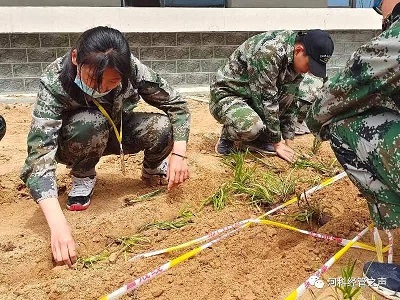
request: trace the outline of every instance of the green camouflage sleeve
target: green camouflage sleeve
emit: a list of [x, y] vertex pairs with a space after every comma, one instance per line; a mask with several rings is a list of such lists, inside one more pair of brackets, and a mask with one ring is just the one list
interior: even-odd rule
[[315, 99], [312, 97], [316, 90], [320, 89], [323, 85], [323, 82], [321, 78], [319, 78], [307, 73], [306, 75], [305, 73], [303, 80], [300, 82], [299, 87], [296, 94], [296, 100], [299, 101], [309, 104], [313, 104], [312, 103]]
[[37, 96], [37, 100], [33, 110], [31, 127], [27, 138], [28, 154], [20, 176], [30, 190], [32, 196], [36, 202], [49, 198], [57, 198], [58, 194], [55, 174], [56, 164], [55, 157], [58, 145], [58, 136], [62, 123], [61, 115], [62, 117], [63, 106], [41, 82], [39, 91]]
[[307, 124], [311, 131], [317, 134], [321, 139], [325, 140], [329, 139], [328, 131], [330, 122], [347, 118], [351, 116], [356, 115], [378, 106], [387, 108], [397, 110], [395, 101], [399, 101], [396, 105], [400, 105], [400, 101], [393, 95], [399, 92], [399, 58], [398, 41], [400, 34], [400, 26], [398, 25], [390, 28], [366, 44], [362, 46], [355, 52], [347, 63], [345, 68], [325, 83], [322, 89], [316, 91], [314, 97], [316, 98], [307, 116]]
[[278, 95], [277, 78], [279, 74], [279, 67], [282, 63], [282, 59], [277, 53], [274, 46], [265, 45], [262, 49], [255, 54], [250, 63], [252, 69], [249, 76], [249, 83], [252, 97], [256, 99], [255, 103], [260, 103], [262, 107], [257, 107], [255, 108], [262, 118], [266, 127], [265, 133], [271, 143], [278, 143], [281, 139], [281, 135], [279, 117], [279, 102]]
[[134, 79], [140, 95], [147, 103], [164, 111], [168, 116], [172, 124], [173, 136], [174, 141], [187, 141], [189, 136], [190, 124], [190, 114], [186, 102], [180, 94], [175, 90], [158, 74], [154, 71], [140, 62], [137, 58], [132, 56], [132, 64], [135, 75]]

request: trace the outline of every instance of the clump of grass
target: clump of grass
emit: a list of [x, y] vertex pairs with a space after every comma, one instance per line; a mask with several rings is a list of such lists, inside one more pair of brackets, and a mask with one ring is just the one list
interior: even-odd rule
[[335, 290], [337, 291], [338, 290], [342, 293], [343, 299], [355, 300], [358, 299], [358, 298], [361, 293], [361, 287], [359, 286], [353, 286], [349, 284], [346, 283], [349, 283], [353, 278], [354, 280], [353, 275], [356, 262], [356, 260], [352, 263], [349, 261], [346, 267], [345, 267], [341, 269], [341, 273], [342, 279], [344, 283], [343, 286], [335, 286]]
[[291, 178], [291, 173], [287, 176], [284, 179], [282, 176], [269, 173], [265, 173], [263, 176], [264, 183], [266, 187], [268, 187], [269, 191], [274, 195], [279, 198], [280, 201], [284, 201], [289, 199], [295, 192], [296, 182], [295, 180]]
[[[291, 215], [296, 221], [305, 222], [312, 226], [313, 222], [319, 225], [323, 225], [330, 221], [331, 217], [327, 210], [328, 208], [321, 203], [316, 201], [309, 202], [305, 196], [305, 204], [301, 205], [299, 200], [298, 203], [299, 211]], [[300, 194], [297, 198], [300, 199]]]
[[124, 201], [124, 205], [127, 206], [131, 206], [137, 203], [150, 200], [152, 198], [164, 192], [165, 192], [166, 189], [165, 188], [161, 188], [143, 195], [139, 196], [136, 198], [125, 198]]
[[203, 206], [209, 205], [213, 205], [214, 210], [221, 210], [226, 206], [229, 201], [229, 191], [231, 190], [231, 186], [229, 184], [225, 183], [218, 188], [217, 192], [212, 195], [202, 202]]
[[298, 169], [302, 169], [311, 168], [320, 173], [324, 175], [332, 176], [333, 175], [337, 172], [337, 169], [335, 165], [335, 160], [333, 160], [331, 164], [327, 165], [321, 162], [314, 162], [309, 159], [303, 157], [298, 159], [294, 162], [294, 167]]
[[156, 221], [145, 225], [140, 228], [139, 231], [140, 232], [150, 229], [155, 228], [162, 230], [169, 230], [178, 229], [183, 227], [191, 223], [194, 223], [192, 219], [194, 215], [192, 212], [188, 211], [182, 211], [178, 216], [178, 217], [171, 221]]
[[235, 194], [242, 194], [244, 195], [250, 199], [250, 203], [257, 206], [270, 204], [274, 201], [273, 196], [268, 189], [264, 186], [260, 184], [253, 182], [250, 183], [246, 185], [241, 184], [234, 182], [232, 186], [233, 189]]
[[322, 144], [322, 140], [318, 139], [319, 138], [314, 138], [312, 148], [311, 146], [311, 151], [313, 155], [317, 154], [318, 153], [320, 149]]
[[249, 152], [247, 150], [245, 153], [241, 152], [233, 153], [226, 158], [224, 162], [233, 169], [234, 173], [234, 176], [233, 181], [236, 183], [242, 184], [246, 184], [251, 178], [253, 173], [254, 173], [254, 169], [247, 167], [245, 161], [247, 156]]
[[239, 194], [244, 195], [250, 200], [250, 204], [254, 205], [259, 208], [262, 206], [267, 206], [277, 201], [286, 199], [295, 192], [295, 181], [290, 178], [290, 173], [286, 178], [282, 178], [281, 176], [270, 173], [267, 173], [263, 175], [261, 179], [254, 176], [250, 178], [246, 184], [242, 184], [235, 182], [232, 185], [232, 190], [234, 194]]
[[[277, 200], [284, 200], [294, 193], [295, 189], [295, 181], [290, 178], [290, 174], [285, 178], [283, 178], [278, 175], [268, 173], [260, 177], [255, 171], [255, 167], [246, 167], [246, 157], [250, 152], [238, 153], [234, 153], [227, 157], [224, 162], [233, 169], [234, 176], [231, 182], [222, 184], [214, 194], [206, 199], [203, 203], [203, 205], [208, 205], [212, 204], [215, 210], [222, 210], [227, 204], [230, 196], [238, 195], [243, 196], [250, 201], [248, 202], [257, 207], [270, 205]], [[257, 159], [253, 154], [253, 158]]]

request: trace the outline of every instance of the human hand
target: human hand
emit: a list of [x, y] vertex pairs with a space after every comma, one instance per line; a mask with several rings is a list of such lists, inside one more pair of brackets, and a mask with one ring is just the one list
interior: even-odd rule
[[73, 239], [70, 226], [67, 221], [62, 211], [57, 198], [47, 198], [39, 201], [39, 205], [42, 210], [44, 214], [50, 229], [51, 235], [51, 246], [52, 252], [55, 262], [59, 264], [63, 263], [71, 267], [75, 263], [77, 258], [76, 253], [75, 243]]
[[286, 144], [287, 143], [282, 141], [278, 143], [273, 144], [276, 152], [278, 156], [287, 161], [291, 163], [295, 161], [296, 155], [295, 151]]
[[170, 157], [168, 168], [167, 176], [168, 184], [167, 189], [170, 190], [182, 183], [189, 178], [189, 173], [186, 154], [186, 142], [182, 141], [174, 142], [174, 147]]
[[54, 259], [57, 264], [65, 264], [71, 267], [77, 260], [75, 244], [69, 224], [65, 221], [66, 222], [60, 222], [60, 224], [55, 224], [50, 228], [51, 234], [51, 246], [52, 252]]
[[293, 148], [294, 142], [293, 140], [287, 139], [286, 138], [285, 143], [288, 147]]

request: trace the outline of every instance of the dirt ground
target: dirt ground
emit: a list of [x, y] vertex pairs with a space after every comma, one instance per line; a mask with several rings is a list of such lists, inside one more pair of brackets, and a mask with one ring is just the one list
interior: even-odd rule
[[[81, 257], [88, 257], [100, 253], [112, 241], [122, 237], [136, 235], [141, 226], [156, 221], [172, 220], [183, 210], [190, 210], [195, 213], [192, 223], [179, 229], [171, 230], [150, 229], [140, 233], [151, 242], [134, 248], [132, 255], [176, 245], [204, 235], [213, 230], [246, 218], [258, 216], [263, 212], [243, 201], [233, 199], [224, 210], [216, 211], [210, 206], [203, 207], [202, 202], [216, 191], [220, 185], [232, 179], [232, 171], [213, 150], [221, 126], [208, 114], [208, 104], [189, 100], [192, 116], [191, 137], [188, 151], [191, 179], [174, 191], [158, 195], [147, 201], [130, 206], [124, 206], [124, 199], [137, 197], [157, 189], [145, 185], [140, 179], [141, 154], [127, 158], [128, 171], [126, 177], [120, 174], [116, 157], [104, 157], [98, 165], [98, 180], [90, 208], [82, 212], [64, 212], [72, 227]], [[7, 134], [0, 144], [0, 299], [95, 299], [114, 290], [185, 252], [185, 250], [132, 262], [127, 262], [122, 254], [115, 263], [101, 262], [87, 268], [66, 269], [54, 266], [51, 258], [49, 230], [41, 211], [31, 198], [28, 191], [18, 177], [26, 155], [26, 138], [29, 127], [32, 104], [0, 104], [0, 111], [7, 121]], [[203, 251], [195, 257], [176, 266], [150, 281], [123, 299], [175, 299], [218, 299], [222, 300], [283, 299], [341, 248], [334, 242], [322, 241], [294, 232], [265, 225], [258, 225], [243, 230]], [[313, 230], [351, 239], [370, 222], [366, 203], [349, 180], [346, 178], [310, 196], [308, 201], [319, 201], [333, 217], [323, 226], [312, 225]], [[376, 258], [375, 253], [352, 248], [324, 275], [325, 289], [312, 288], [315, 297], [307, 291], [301, 299], [334, 299], [335, 289], [327, 286], [327, 279], [340, 277], [340, 270], [350, 261], [357, 260], [354, 277], [360, 277], [363, 263]], [[293, 171], [287, 163], [275, 157], [261, 158], [274, 167], [275, 172], [281, 172], [285, 176], [290, 172], [297, 180], [296, 192], [301, 192], [328, 177], [310, 168]], [[67, 168], [60, 165], [57, 170], [61, 205], [65, 207], [70, 181]], [[311, 230], [311, 225], [298, 222], [288, 216], [296, 212], [298, 206], [294, 204], [287, 209], [280, 211], [274, 219], [305, 229]], [[298, 150], [309, 152], [313, 139], [312, 135], [296, 137], [295, 145]], [[324, 142], [316, 160], [327, 163], [334, 158], [328, 144]], [[374, 299], [368, 288], [363, 288], [359, 299]], [[257, 163], [257, 172], [266, 172], [272, 169]], [[395, 261], [399, 260], [398, 244], [394, 246]], [[372, 234], [368, 234], [362, 241], [371, 242]]]

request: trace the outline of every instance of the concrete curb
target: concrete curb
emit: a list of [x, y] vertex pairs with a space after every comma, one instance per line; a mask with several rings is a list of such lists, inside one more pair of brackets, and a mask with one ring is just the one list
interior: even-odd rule
[[[0, 94], [0, 103], [34, 103], [36, 99], [36, 93], [16, 93], [8, 94], [2, 93], [4, 94]], [[184, 96], [197, 95], [208, 95], [210, 87], [208, 85], [206, 86], [189, 86], [177, 87], [176, 89], [180, 94]]]

